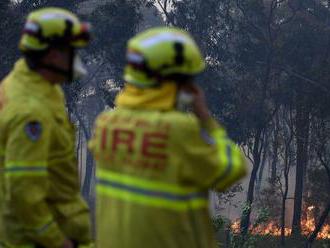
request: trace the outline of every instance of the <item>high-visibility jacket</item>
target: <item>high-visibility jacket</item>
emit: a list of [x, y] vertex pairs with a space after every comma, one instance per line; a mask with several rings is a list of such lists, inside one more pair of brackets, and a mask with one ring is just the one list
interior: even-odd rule
[[0, 198], [0, 211], [2, 226], [0, 235], [10, 247], [33, 247], [37, 245], [52, 248], [61, 247], [65, 239], [71, 239], [82, 244], [91, 243], [90, 219], [88, 206], [80, 195], [80, 191], [77, 164], [75, 156], [74, 128], [70, 123], [66, 112], [63, 92], [60, 86], [51, 84], [34, 71], [30, 70], [23, 58], [16, 63], [12, 72], [5, 78], [0, 87]]
[[171, 110], [166, 111], [154, 109], [147, 109], [122, 106], [118, 106], [115, 110], [106, 112], [99, 116], [95, 125], [94, 137], [89, 143], [97, 162], [97, 248], [213, 248], [217, 247], [214, 233], [208, 211], [208, 189], [223, 190], [245, 174], [245, 161], [238, 147], [228, 138], [224, 129], [219, 126], [215, 120], [211, 119], [204, 123], [200, 123], [194, 115]]

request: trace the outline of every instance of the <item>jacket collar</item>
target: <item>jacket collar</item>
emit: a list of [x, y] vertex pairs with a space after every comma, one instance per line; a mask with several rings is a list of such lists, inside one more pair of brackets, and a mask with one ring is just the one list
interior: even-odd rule
[[119, 107], [123, 107], [136, 109], [157, 110], [161, 110], [166, 111], [174, 109], [176, 101], [177, 87], [175, 83], [170, 82], [164, 83], [158, 87], [152, 88], [139, 88], [134, 86], [130, 84], [126, 84], [123, 90], [117, 95], [116, 100], [116, 105]]
[[64, 97], [63, 92], [60, 85], [53, 84], [45, 79], [41, 75], [34, 71], [29, 68], [25, 60], [26, 59], [19, 59], [16, 63], [13, 71], [13, 75], [17, 80], [17, 87], [24, 88], [24, 92], [31, 92], [31, 95], [42, 98], [46, 98], [48, 100], [56, 102], [54, 103], [59, 103], [63, 102]]

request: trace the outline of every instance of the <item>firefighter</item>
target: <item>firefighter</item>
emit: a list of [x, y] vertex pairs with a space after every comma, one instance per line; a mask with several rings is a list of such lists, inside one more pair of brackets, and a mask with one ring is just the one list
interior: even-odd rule
[[[127, 83], [121, 93], [116, 97], [116, 110], [103, 112], [96, 120], [94, 135], [89, 144], [97, 162], [97, 247], [102, 248], [198, 248], [213, 248], [217, 247], [208, 211], [208, 190], [213, 189], [221, 192], [246, 174], [245, 160], [239, 149], [228, 137], [225, 130], [212, 118], [205, 101], [203, 91], [194, 82], [194, 77], [205, 69], [205, 64], [198, 47], [189, 34], [182, 30], [174, 28], [159, 27], [142, 32], [128, 42], [127, 63], [123, 77]], [[192, 114], [180, 109], [192, 108]]]
[[75, 156], [75, 131], [67, 116], [64, 95], [60, 85], [83, 75], [86, 71], [77, 53], [77, 49], [85, 47], [88, 43], [89, 37], [89, 25], [80, 21], [73, 13], [59, 8], [45, 8], [34, 11], [29, 15], [25, 24], [19, 47], [23, 55], [17, 62], [13, 69], [3, 81], [0, 88], [0, 173], [1, 192], [0, 207], [2, 220], [1, 235], [6, 246], [16, 248], [25, 247], [66, 248], [90, 246], [92, 242], [89, 208], [80, 193], [77, 163]]

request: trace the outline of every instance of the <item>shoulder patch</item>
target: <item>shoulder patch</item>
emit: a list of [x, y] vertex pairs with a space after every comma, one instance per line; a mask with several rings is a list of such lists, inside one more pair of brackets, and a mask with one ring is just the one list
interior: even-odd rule
[[25, 132], [28, 138], [33, 141], [37, 141], [41, 136], [42, 132], [42, 126], [40, 122], [36, 121], [30, 121], [32, 122], [28, 122], [25, 126]]

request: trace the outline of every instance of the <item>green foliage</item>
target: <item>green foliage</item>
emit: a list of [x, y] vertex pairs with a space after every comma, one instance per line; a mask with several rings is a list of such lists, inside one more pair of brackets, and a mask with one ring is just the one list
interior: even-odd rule
[[257, 217], [254, 224], [254, 227], [256, 227], [265, 223], [269, 221], [270, 219], [270, 214], [268, 209], [266, 208], [260, 208], [262, 209], [258, 209], [257, 213]]
[[215, 231], [217, 232], [222, 229], [230, 223], [230, 220], [227, 219], [220, 215], [218, 215], [212, 218], [212, 223]]
[[243, 188], [241, 184], [237, 184], [231, 187], [227, 190], [225, 192], [221, 192], [217, 193], [218, 198], [219, 202], [219, 205], [225, 205], [228, 203], [230, 203], [232, 207], [237, 207], [237, 205], [233, 204], [232, 203], [232, 199], [239, 193], [243, 191]]
[[231, 248], [253, 248], [257, 247], [257, 243], [258, 237], [253, 235], [249, 235], [249, 234], [244, 237], [240, 235], [233, 235], [232, 239], [231, 240]]
[[278, 222], [279, 224], [281, 209], [281, 197], [280, 190], [276, 186], [278, 185], [273, 185], [271, 184], [267, 186], [260, 192], [259, 197], [254, 206], [258, 209], [257, 214], [259, 216], [267, 216], [267, 218]]
[[251, 204], [247, 202], [245, 202], [245, 203], [242, 207], [242, 215], [246, 215], [250, 210], [251, 212]]

